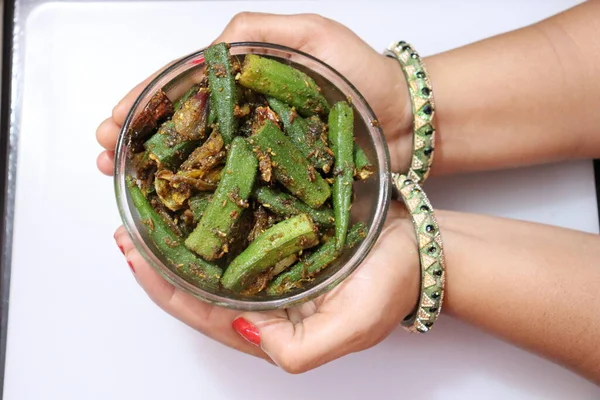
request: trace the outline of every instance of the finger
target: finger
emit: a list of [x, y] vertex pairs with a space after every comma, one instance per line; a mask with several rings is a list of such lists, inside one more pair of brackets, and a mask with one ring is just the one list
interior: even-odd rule
[[165, 311], [177, 319], [208, 336], [230, 347], [264, 359], [269, 360], [268, 356], [260, 349], [244, 340], [231, 328], [231, 324], [238, 312], [214, 306], [201, 301], [186, 293], [176, 288], [161, 277], [145, 260], [137, 250], [129, 236], [123, 228], [119, 228], [115, 234], [115, 239], [135, 275], [137, 281], [152, 300]]
[[113, 118], [109, 117], [101, 123], [98, 127], [96, 131], [96, 137], [99, 144], [105, 149], [110, 151], [114, 151], [116, 146], [117, 140], [120, 130], [120, 126], [116, 124]]
[[114, 160], [115, 155], [113, 151], [102, 151], [97, 158], [97, 166], [100, 171], [104, 174], [108, 176], [113, 176]]
[[141, 93], [150, 82], [163, 71], [179, 60], [174, 60], [163, 67], [141, 82], [132, 89], [126, 94], [124, 98], [119, 101], [117, 105], [113, 108], [112, 113], [112, 118], [114, 122], [120, 129], [124, 123], [125, 119], [131, 108], [134, 102]]
[[[324, 298], [322, 305], [315, 313], [300, 321], [295, 322], [285, 315], [274, 313], [244, 313], [241, 317], [257, 330], [262, 349], [282, 368], [291, 373], [301, 373], [317, 367], [349, 353], [362, 350], [372, 346], [387, 336], [412, 309], [418, 295], [418, 260], [412, 269], [398, 264], [400, 260], [406, 260], [408, 255], [417, 261], [416, 240], [405, 240], [412, 227], [403, 220], [396, 220], [386, 228], [373, 252], [350, 280], [344, 283]], [[414, 285], [403, 284], [407, 282]]]
[[329, 23], [334, 22], [321, 16], [314, 14], [280, 15], [264, 13], [257, 13], [243, 12], [236, 15], [230, 22], [219, 37], [213, 43], [224, 42], [246, 41], [269, 42], [279, 44], [310, 53], [311, 48], [310, 43], [310, 34], [322, 29]]

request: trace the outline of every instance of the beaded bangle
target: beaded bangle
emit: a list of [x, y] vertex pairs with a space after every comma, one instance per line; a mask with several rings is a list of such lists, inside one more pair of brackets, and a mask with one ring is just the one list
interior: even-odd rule
[[437, 222], [434, 215], [433, 209], [425, 193], [417, 183], [405, 175], [393, 173], [392, 176], [393, 184], [411, 215], [417, 238], [420, 259], [421, 279], [421, 285], [418, 305], [414, 312], [405, 318], [402, 324], [408, 331], [424, 333], [428, 332], [438, 317], [442, 306], [445, 281], [445, 262], [442, 241]]
[[396, 58], [399, 62], [407, 82], [412, 105], [413, 119], [413, 150], [410, 168], [407, 174], [409, 178], [420, 184], [424, 182], [428, 175], [432, 164], [435, 145], [434, 104], [433, 91], [424, 65], [418, 53], [406, 42], [402, 41], [391, 44], [384, 52], [385, 56]]

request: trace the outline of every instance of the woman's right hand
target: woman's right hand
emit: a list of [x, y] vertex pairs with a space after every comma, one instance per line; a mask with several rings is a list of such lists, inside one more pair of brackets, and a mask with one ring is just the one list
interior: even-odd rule
[[[318, 15], [309, 14], [293, 15], [277, 15], [257, 13], [240, 13], [233, 18], [222, 33], [214, 42], [238, 42], [245, 41], [268, 42], [287, 46], [307, 53], [330, 65], [348, 79], [366, 99], [375, 113], [388, 141], [393, 170], [404, 170], [408, 165], [412, 143], [411, 131], [412, 117], [406, 82], [398, 62], [377, 52], [350, 30], [341, 24]], [[152, 77], [137, 85], [115, 108], [111, 117], [101, 124], [97, 132], [98, 141], [106, 150], [98, 158], [98, 167], [105, 174], [112, 174], [114, 149], [119, 131], [135, 99], [149, 82]]]

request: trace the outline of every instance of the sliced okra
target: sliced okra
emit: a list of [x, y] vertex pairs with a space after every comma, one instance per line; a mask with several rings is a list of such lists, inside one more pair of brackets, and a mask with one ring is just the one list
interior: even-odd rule
[[253, 192], [253, 197], [266, 208], [279, 215], [286, 217], [302, 214], [308, 214], [316, 224], [325, 227], [330, 227], [334, 226], [334, 217], [332, 209], [323, 207], [317, 208], [313, 208], [299, 200], [293, 196], [283, 192], [267, 187], [260, 187]]
[[369, 178], [374, 172], [374, 168], [368, 157], [364, 151], [359, 145], [355, 145], [354, 155], [355, 171], [354, 177], [360, 180], [365, 180]]
[[329, 115], [329, 136], [330, 146], [333, 151], [335, 157], [334, 168], [334, 182], [332, 188], [332, 198], [335, 221], [336, 243], [336, 249], [340, 251], [343, 247], [349, 224], [350, 218], [350, 211], [352, 199], [352, 189], [354, 169], [354, 157], [353, 110], [351, 106], [347, 103], [342, 101], [334, 104]]
[[239, 83], [245, 87], [280, 100], [296, 108], [301, 115], [308, 116], [317, 114], [326, 116], [329, 111], [329, 105], [314, 80], [304, 73], [290, 66], [271, 59], [252, 54], [246, 54], [239, 77]]
[[[335, 240], [332, 239], [321, 246], [307, 257], [296, 264], [290, 269], [277, 276], [269, 285], [267, 289], [267, 294], [275, 296], [281, 295], [293, 289], [302, 287], [303, 284], [313, 279], [322, 270], [338, 258], [341, 252], [335, 249]], [[367, 232], [367, 228], [364, 223], [360, 222], [351, 227], [348, 233], [345, 248], [350, 250], [366, 237]]]
[[273, 122], [267, 120], [262, 128], [254, 135], [247, 139], [254, 146], [257, 153], [268, 153], [272, 161], [273, 177], [297, 197], [313, 208], [321, 206], [331, 195], [330, 187], [313, 166], [309, 164], [302, 154], [292, 143], [290, 139], [281, 132]]
[[[222, 160], [225, 155], [223, 151], [224, 143], [221, 135], [218, 129], [213, 129], [213, 130], [208, 138], [201, 146], [197, 147], [181, 165], [180, 169], [183, 171], [197, 170], [206, 171], [210, 169], [215, 165]], [[194, 176], [198, 178], [202, 176]]]
[[228, 289], [239, 293], [252, 285], [260, 275], [264, 273], [278, 262], [300, 251], [314, 246], [318, 244], [316, 229], [309, 216], [302, 214], [278, 223], [264, 232], [258, 237], [237, 257], [231, 263], [227, 268], [221, 279], [222, 286]]
[[206, 209], [196, 228], [185, 241], [187, 247], [207, 260], [214, 260], [220, 257], [228, 251], [229, 239], [232, 230], [236, 222], [240, 217], [242, 212], [248, 205], [247, 201], [252, 190], [257, 172], [258, 162], [252, 150], [244, 139], [237, 136], [231, 143], [224, 171], [221, 175], [221, 179], [212, 199]]
[[153, 241], [157, 248], [172, 265], [171, 269], [188, 282], [192, 284], [200, 286], [218, 287], [219, 282], [222, 272], [220, 268], [196, 256], [186, 248], [179, 237], [172, 232], [172, 231], [152, 207], [142, 192], [131, 179], [129, 182], [129, 191], [132, 201], [138, 212], [142, 221], [148, 228], [148, 234]]
[[193, 214], [194, 220], [196, 223], [200, 220], [210, 201], [213, 196], [209, 193], [202, 193], [192, 197], [188, 201], [188, 205], [190, 209]]
[[229, 144], [236, 134], [237, 126], [237, 120], [234, 114], [235, 107], [238, 102], [238, 95], [235, 81], [233, 68], [230, 57], [229, 48], [226, 43], [219, 43], [207, 48], [204, 52], [205, 60], [207, 66], [210, 95], [210, 107], [213, 112], [211, 116], [215, 119], [225, 144]]
[[150, 157], [156, 161], [160, 168], [176, 169], [198, 145], [205, 134], [207, 119], [208, 93], [206, 89], [201, 89], [195, 94], [189, 98], [173, 116], [171, 120], [162, 124], [157, 133], [152, 136], [145, 144], [146, 150], [150, 153]]
[[311, 127], [305, 119], [298, 115], [294, 109], [287, 106], [284, 102], [272, 97], [268, 97], [267, 99], [271, 108], [278, 114], [280, 119], [283, 123], [285, 132], [292, 142], [309, 161], [311, 164], [327, 173], [330, 171], [333, 161], [333, 157], [326, 143], [326, 136], [321, 134], [315, 135], [311, 129]]

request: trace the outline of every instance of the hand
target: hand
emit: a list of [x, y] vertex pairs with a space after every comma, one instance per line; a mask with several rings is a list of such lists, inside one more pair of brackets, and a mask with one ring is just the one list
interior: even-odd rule
[[[338, 287], [322, 297], [293, 309], [262, 313], [240, 313], [206, 304], [180, 291], [162, 279], [143, 259], [122, 227], [115, 234], [116, 241], [128, 260], [140, 285], [161, 308], [190, 326], [229, 346], [274, 362], [288, 372], [297, 373], [311, 369], [347, 354], [368, 348], [385, 338], [415, 306], [418, 295], [419, 270], [416, 240], [410, 222], [404, 218], [402, 205], [393, 204], [385, 228], [376, 246], [360, 268]], [[411, 119], [403, 117], [406, 113], [404, 78], [397, 62], [379, 55], [350, 31], [337, 23], [315, 15], [282, 16], [243, 13], [235, 17], [215, 42], [258, 41], [278, 43], [307, 52], [331, 65], [348, 78], [366, 98], [374, 109], [388, 137], [393, 163], [396, 167], [409, 155], [410, 140], [404, 140], [402, 123]], [[102, 123], [97, 132], [98, 141], [107, 150], [98, 157], [98, 168], [109, 175], [113, 167], [113, 152], [119, 130], [131, 105], [152, 76], [137, 86], [114, 108], [112, 117]], [[244, 340], [231, 327], [235, 327], [248, 341]], [[326, 44], [317, 38], [328, 37]]]

